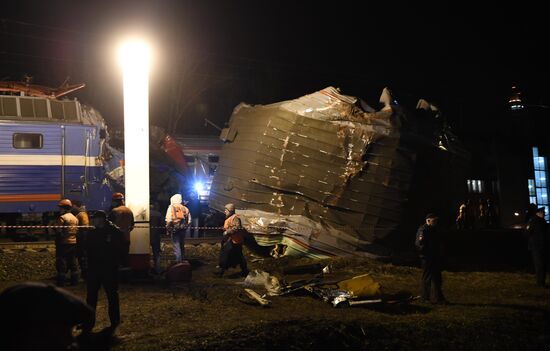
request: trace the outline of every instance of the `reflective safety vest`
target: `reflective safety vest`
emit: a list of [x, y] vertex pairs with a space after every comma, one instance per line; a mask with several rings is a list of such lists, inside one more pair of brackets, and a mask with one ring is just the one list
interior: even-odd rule
[[171, 218], [173, 223], [183, 222], [183, 224], [187, 224], [189, 219], [189, 211], [187, 207], [181, 204], [172, 204]]
[[227, 231], [231, 230], [232, 232], [228, 234], [231, 239], [232, 243], [237, 244], [242, 243], [244, 240], [244, 232], [243, 234], [244, 229], [240, 226], [238, 226], [234, 223], [234, 219], [239, 217], [238, 216], [237, 214], [233, 214], [233, 215], [227, 218], [224, 223], [224, 230]]

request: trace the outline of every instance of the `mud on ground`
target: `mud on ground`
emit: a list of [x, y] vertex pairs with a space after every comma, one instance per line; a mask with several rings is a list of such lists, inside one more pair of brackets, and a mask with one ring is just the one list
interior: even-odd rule
[[[212, 275], [216, 262], [219, 246], [204, 244], [187, 248], [187, 255], [194, 259], [193, 282], [170, 285], [162, 281], [146, 280], [122, 283], [120, 289], [122, 320], [114, 350], [419, 350], [550, 350], [550, 290], [535, 287], [533, 275], [525, 272], [444, 272], [444, 293], [453, 304], [443, 306], [421, 303], [417, 300], [409, 304], [361, 307], [337, 308], [307, 294], [292, 296], [268, 297], [272, 302], [271, 307], [264, 308], [239, 301], [238, 297], [243, 291], [237, 269], [229, 272], [229, 277], [219, 278]], [[319, 262], [308, 259], [268, 259], [252, 262], [252, 257], [248, 255], [250, 269], [262, 269], [281, 276], [283, 271], [289, 267], [320, 262], [323, 266], [330, 264], [334, 272], [329, 278], [334, 279], [369, 273], [378, 281], [386, 293], [407, 290], [417, 294], [421, 271], [417, 267], [397, 266], [370, 260], [336, 258]], [[36, 280], [54, 283], [54, 253], [50, 251], [37, 252], [0, 253], [0, 289], [22, 281]], [[97, 331], [108, 325], [105, 297], [102, 293], [99, 301]], [[82, 284], [67, 289], [84, 298], [86, 289]], [[313, 276], [306, 275], [285, 275], [287, 282]]]

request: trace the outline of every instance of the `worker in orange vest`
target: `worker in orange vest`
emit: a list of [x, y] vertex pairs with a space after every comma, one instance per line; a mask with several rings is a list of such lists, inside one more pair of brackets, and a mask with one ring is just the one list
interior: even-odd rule
[[112, 195], [112, 208], [110, 213], [107, 219], [118, 227], [124, 234], [126, 245], [126, 254], [122, 264], [124, 266], [128, 266], [128, 257], [130, 245], [130, 233], [134, 227], [134, 216], [133, 212], [129, 208], [124, 205], [124, 196], [121, 192], [117, 192]]
[[226, 214], [226, 219], [224, 223], [224, 237], [222, 241], [222, 245], [219, 258], [219, 270], [215, 274], [221, 277], [228, 268], [239, 265], [241, 269], [241, 276], [246, 277], [249, 272], [246, 261], [242, 251], [242, 247], [244, 240], [244, 236], [246, 233], [242, 226], [240, 218], [235, 212], [235, 204], [229, 203], [225, 205], [224, 213]]
[[171, 204], [168, 206], [165, 217], [167, 234], [171, 236], [172, 240], [176, 263], [182, 262], [185, 253], [184, 244], [185, 234], [186, 228], [191, 224], [191, 215], [189, 209], [184, 205], [188, 203], [183, 200], [181, 194], [175, 194], [170, 199]]
[[57, 286], [64, 286], [67, 272], [70, 271], [70, 279], [71, 285], [76, 285], [78, 282], [78, 276], [76, 260], [77, 240], [78, 225], [79, 225], [78, 219], [71, 213], [72, 205], [71, 201], [68, 199], [63, 199], [59, 201], [58, 206], [60, 210], [60, 215], [57, 220], [57, 225], [64, 227], [56, 229], [56, 241], [55, 239], [56, 256], [55, 263], [57, 274], [56, 282]]

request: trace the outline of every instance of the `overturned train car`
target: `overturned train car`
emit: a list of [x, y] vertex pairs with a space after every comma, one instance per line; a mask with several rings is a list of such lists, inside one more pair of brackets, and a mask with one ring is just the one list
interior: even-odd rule
[[437, 111], [423, 100], [410, 112], [395, 103], [386, 89], [380, 102], [387, 102], [381, 111], [364, 110], [357, 98], [340, 94], [338, 90], [330, 87], [298, 99], [269, 105], [253, 106], [242, 104], [236, 107], [230, 121], [229, 127], [223, 130], [221, 137], [225, 142], [220, 155], [220, 162], [211, 188], [210, 207], [222, 211], [225, 203], [234, 202], [246, 227], [261, 245], [282, 244], [287, 255], [297, 254], [319, 257], [338, 255], [384, 256], [392, 253], [388, 249], [406, 246], [414, 235], [414, 229], [422, 222], [427, 211], [437, 211], [444, 217], [454, 205], [453, 200], [460, 196], [468, 155], [446, 127], [436, 120]]

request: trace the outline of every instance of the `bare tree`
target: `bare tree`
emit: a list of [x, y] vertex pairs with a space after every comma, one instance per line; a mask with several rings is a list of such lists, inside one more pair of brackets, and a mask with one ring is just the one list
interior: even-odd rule
[[201, 63], [198, 57], [194, 56], [187, 56], [178, 66], [177, 64], [171, 74], [172, 80], [170, 81], [169, 102], [170, 106], [169, 119], [167, 123], [167, 128], [168, 132], [173, 134], [177, 132], [178, 127], [189, 113], [191, 107], [195, 105], [203, 93], [211, 87], [211, 78], [206, 74], [201, 73]]

